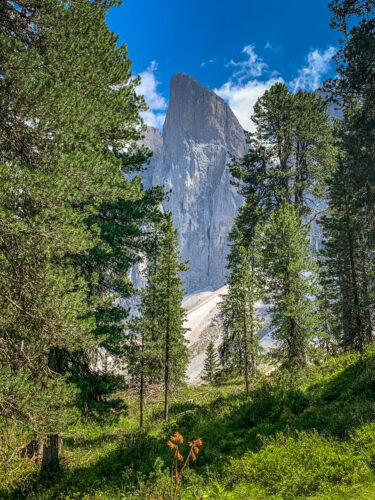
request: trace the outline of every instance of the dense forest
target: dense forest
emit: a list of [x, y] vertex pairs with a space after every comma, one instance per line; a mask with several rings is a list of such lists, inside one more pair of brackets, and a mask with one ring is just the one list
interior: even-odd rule
[[[371, 0], [335, 0], [330, 3], [332, 29], [340, 31], [340, 47], [335, 56], [337, 77], [324, 83], [324, 98], [312, 91], [291, 91], [285, 83], [276, 83], [256, 101], [252, 118], [256, 131], [246, 132], [247, 152], [242, 158], [232, 157], [228, 169], [243, 200], [229, 237], [227, 292], [221, 301], [222, 337], [219, 349], [209, 342], [199, 387], [185, 385], [189, 354], [186, 336], [183, 274], [190, 263], [182, 261], [172, 214], [161, 207], [168, 194], [164, 186], [144, 189], [141, 175], [153, 153], [141, 143], [146, 129], [140, 113], [148, 107], [136, 90], [140, 79], [133, 76], [127, 48], [107, 27], [106, 14], [119, 0], [4, 0], [0, 6], [0, 93], [0, 498], [203, 499], [374, 498], [375, 480], [375, 176], [375, 2]], [[258, 335], [263, 323], [255, 304], [268, 304], [274, 347], [264, 352]], [[321, 226], [324, 240], [320, 248], [311, 250], [311, 224]], [[129, 276], [135, 268], [146, 284], [138, 290]], [[341, 120], [327, 113], [329, 100], [342, 109]]]

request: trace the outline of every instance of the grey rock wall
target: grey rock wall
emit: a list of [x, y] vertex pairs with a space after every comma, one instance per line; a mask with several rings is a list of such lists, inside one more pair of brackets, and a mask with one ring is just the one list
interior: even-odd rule
[[213, 92], [200, 84], [193, 78], [183, 73], [173, 76], [170, 87], [170, 100], [163, 132], [153, 128], [148, 129], [144, 142], [154, 153], [150, 165], [144, 174], [145, 187], [164, 184], [171, 192], [169, 201], [165, 203], [165, 208], [172, 211], [175, 225], [178, 230], [180, 247], [183, 259], [189, 260], [189, 271], [184, 273], [185, 289], [187, 293], [208, 288], [217, 289], [225, 284], [225, 258], [228, 251], [227, 237], [238, 209], [242, 202], [235, 187], [230, 184], [229, 154], [241, 157], [245, 153], [246, 147], [244, 131], [228, 105]]

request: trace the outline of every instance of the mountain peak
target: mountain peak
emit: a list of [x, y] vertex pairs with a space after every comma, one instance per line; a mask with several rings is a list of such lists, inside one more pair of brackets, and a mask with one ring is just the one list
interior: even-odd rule
[[229, 107], [222, 98], [218, 96], [211, 90], [199, 83], [195, 78], [184, 73], [177, 73], [172, 78], [170, 86], [170, 93], [169, 106], [164, 127], [164, 135], [168, 135], [173, 129], [173, 136], [180, 133], [184, 137], [206, 142], [228, 135], [229, 130], [234, 131], [241, 136], [243, 136], [243, 130], [237, 119]]
[[190, 91], [192, 95], [199, 93], [211, 94], [213, 98], [221, 99], [212, 91], [206, 87], [205, 87], [192, 76], [183, 72], [181, 73], [177, 73], [173, 75], [171, 80], [170, 87], [170, 91], [174, 96], [176, 92], [182, 91], [186, 93]]

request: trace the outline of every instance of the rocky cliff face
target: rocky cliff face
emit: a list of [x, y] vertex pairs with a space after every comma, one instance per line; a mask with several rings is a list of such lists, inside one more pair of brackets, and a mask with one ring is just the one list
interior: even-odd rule
[[245, 153], [246, 145], [243, 129], [227, 104], [213, 92], [198, 83], [194, 78], [183, 73], [173, 76], [170, 87], [170, 102], [162, 135], [157, 129], [149, 127], [144, 142], [154, 153], [151, 163], [144, 175], [145, 187], [164, 184], [171, 193], [164, 207], [172, 211], [175, 225], [178, 229], [180, 247], [183, 259], [189, 260], [190, 270], [184, 274], [186, 293], [209, 288], [216, 290], [225, 284], [225, 258], [228, 251], [227, 237], [241, 200], [235, 187], [230, 184], [230, 173], [227, 165], [231, 154], [240, 157]]

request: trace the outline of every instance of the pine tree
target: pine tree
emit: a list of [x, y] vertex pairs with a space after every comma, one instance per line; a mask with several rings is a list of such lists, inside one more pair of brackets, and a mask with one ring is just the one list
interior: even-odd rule
[[333, 318], [337, 318], [334, 331], [336, 337], [342, 348], [353, 348], [362, 352], [372, 336], [375, 307], [375, 295], [372, 283], [375, 275], [374, 242], [370, 228], [372, 215], [367, 212], [363, 204], [364, 195], [368, 191], [368, 187], [357, 180], [358, 156], [353, 152], [357, 149], [352, 145], [358, 143], [356, 136], [358, 131], [352, 124], [357, 123], [356, 114], [361, 107], [354, 103], [346, 109], [344, 120], [340, 127], [341, 151], [337, 169], [332, 178], [328, 193], [329, 197], [328, 209], [323, 219], [325, 242], [322, 263], [322, 271], [326, 279], [326, 289]]
[[185, 319], [185, 314], [181, 304], [184, 294], [181, 273], [187, 269], [186, 265], [180, 261], [176, 231], [173, 227], [172, 217], [169, 212], [159, 224], [154, 227], [146, 273], [147, 283], [145, 288], [141, 292], [141, 299], [140, 316], [130, 326], [131, 333], [127, 340], [131, 347], [131, 354], [129, 367], [131, 374], [138, 379], [140, 391], [140, 426], [144, 425], [143, 420], [144, 393], [147, 379], [162, 381], [164, 386], [164, 417], [168, 419], [169, 403], [169, 395], [171, 387], [182, 382], [184, 378], [188, 360], [188, 352], [186, 344], [184, 323]]
[[224, 333], [223, 340], [220, 350], [221, 363], [226, 371], [238, 371], [244, 376], [246, 389], [248, 393], [250, 377], [254, 378], [256, 374], [259, 351], [259, 342], [256, 333], [261, 324], [261, 320], [255, 314], [255, 303], [263, 296], [262, 284], [259, 278], [259, 269], [255, 269], [257, 256], [254, 249], [255, 245], [253, 240], [253, 247], [247, 248], [241, 244], [241, 237], [236, 225], [231, 234], [232, 243], [231, 250], [228, 256], [228, 268], [230, 272], [228, 283], [228, 293], [222, 297], [221, 310], [223, 318]]
[[270, 211], [278, 207], [284, 200], [300, 207], [300, 212], [306, 215], [310, 213], [309, 200], [312, 195], [320, 195], [329, 173], [334, 169], [335, 150], [332, 130], [326, 110], [327, 103], [313, 93], [300, 91], [293, 95], [284, 84], [278, 82], [255, 103], [252, 120], [256, 126], [256, 132], [247, 135], [249, 151], [240, 161], [233, 159], [231, 166], [232, 175], [239, 180], [240, 191], [249, 207], [248, 213], [255, 209], [257, 213], [269, 216]]
[[184, 295], [183, 284], [180, 273], [187, 270], [187, 266], [180, 261], [180, 254], [178, 250], [177, 233], [173, 226], [171, 214], [167, 214], [165, 222], [162, 228], [162, 236], [160, 242], [160, 253], [155, 280], [157, 289], [157, 307], [158, 329], [163, 348], [164, 388], [164, 418], [168, 420], [169, 412], [169, 396], [171, 385], [180, 383], [184, 378], [188, 360], [188, 350], [186, 345], [184, 324], [185, 313], [181, 303]]
[[334, 100], [339, 102], [344, 111], [344, 117], [338, 131], [340, 152], [337, 170], [330, 178], [328, 197], [329, 207], [323, 219], [325, 246], [321, 263], [321, 269], [324, 298], [331, 312], [330, 327], [340, 348], [352, 348], [362, 351], [372, 337], [375, 309], [375, 296], [373, 284], [375, 273], [374, 253], [375, 249], [375, 218], [375, 177], [374, 173], [375, 155], [375, 129], [373, 125], [375, 117], [375, 82], [373, 76], [373, 70], [375, 58], [374, 15], [374, 2], [370, 0], [334, 0], [329, 5], [333, 15], [331, 22], [331, 27], [341, 32], [340, 48], [335, 57], [339, 78], [326, 82], [325, 86]]
[[375, 40], [374, 33], [375, 21], [374, 10], [375, 6], [373, 0], [335, 0], [330, 2], [329, 6], [333, 15], [331, 22], [331, 27], [340, 31], [343, 37], [340, 41], [340, 49], [335, 57], [338, 64], [337, 71], [340, 77], [331, 84], [330, 89], [339, 94], [344, 101], [351, 97], [355, 97], [362, 101], [365, 107], [369, 106], [374, 107], [375, 93], [375, 87], [373, 75], [373, 71], [375, 60]]
[[218, 370], [218, 363], [216, 349], [213, 341], [210, 341], [207, 347], [206, 352], [206, 356], [203, 370], [201, 375], [201, 379], [210, 383], [210, 384], [214, 384], [216, 375]]
[[[336, 56], [338, 78], [327, 82], [327, 88], [343, 107], [348, 107], [345, 119], [345, 133], [341, 135], [344, 151], [356, 164], [356, 168], [352, 169], [353, 182], [357, 185], [356, 193], [357, 203], [362, 205], [362, 209], [367, 215], [363, 222], [366, 231], [375, 232], [375, 220], [373, 216], [375, 209], [375, 177], [374, 173], [375, 155], [375, 81], [373, 77], [375, 61], [375, 41], [374, 30], [375, 26], [374, 5], [373, 0], [333, 0], [329, 6], [333, 14], [331, 22], [331, 27], [338, 30], [343, 36], [340, 41], [340, 48]], [[352, 106], [353, 99], [356, 103], [355, 111]], [[373, 237], [372, 248], [372, 253], [375, 245]]]
[[126, 273], [137, 257], [143, 238], [142, 226], [151, 214], [158, 197], [155, 192], [143, 193], [140, 178], [127, 179], [123, 173], [139, 169], [150, 155], [139, 143], [143, 127], [139, 112], [144, 109], [144, 100], [134, 92], [139, 80], [133, 79], [125, 45], [117, 47], [118, 39], [105, 24], [107, 9], [117, 1], [92, 2], [88, 0], [7, 2], [0, 5], [1, 19], [0, 120], [3, 133], [0, 140], [0, 341], [1, 415], [21, 427], [25, 433], [46, 439], [44, 467], [58, 468], [56, 435], [77, 417], [77, 408], [90, 410], [93, 404], [116, 387], [115, 377], [92, 372], [92, 353], [104, 347], [113, 353], [119, 352], [124, 311], [116, 302], [116, 298], [129, 296], [132, 287]]
[[265, 229], [263, 255], [265, 270], [268, 279], [267, 284], [267, 293], [273, 313], [272, 324], [274, 328], [273, 335], [277, 342], [276, 356], [286, 368], [305, 367], [308, 360], [308, 355], [312, 339], [316, 336], [320, 323], [314, 298], [318, 291], [314, 281], [314, 265], [311, 255], [308, 237], [308, 227], [303, 226], [299, 210], [289, 203], [283, 202], [277, 211], [273, 212]]
[[139, 390], [140, 424], [140, 428], [143, 428], [144, 414], [144, 401], [148, 382], [157, 380], [160, 381], [160, 375], [163, 365], [162, 349], [160, 338], [161, 334], [158, 319], [159, 311], [158, 307], [159, 303], [159, 290], [157, 285], [158, 275], [158, 266], [160, 254], [160, 248], [159, 244], [162, 234], [162, 224], [160, 220], [151, 225], [148, 238], [145, 247], [146, 269], [142, 272], [146, 279], [146, 286], [140, 290], [139, 296], [140, 302], [138, 316], [130, 320], [127, 325], [127, 334], [126, 339], [128, 370], [133, 379], [137, 382]]

